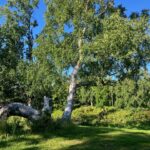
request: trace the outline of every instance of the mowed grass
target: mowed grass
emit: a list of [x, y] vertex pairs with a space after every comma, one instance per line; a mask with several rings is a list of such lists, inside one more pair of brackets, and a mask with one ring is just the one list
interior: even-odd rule
[[9, 136], [4, 134], [0, 135], [0, 150], [150, 150], [150, 130], [144, 130], [128, 129], [110, 128], [98, 127], [76, 126], [72, 126], [74, 127], [70, 127], [61, 129], [56, 129], [44, 131], [42, 132], [26, 134], [22, 135], [22, 134], [15, 136]]

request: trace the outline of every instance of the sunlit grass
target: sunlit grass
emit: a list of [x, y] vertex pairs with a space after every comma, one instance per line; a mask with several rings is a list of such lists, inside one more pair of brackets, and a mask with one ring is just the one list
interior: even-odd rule
[[0, 149], [7, 150], [131, 150], [149, 150], [150, 146], [150, 130], [125, 129], [115, 128], [90, 127], [84, 126], [76, 126], [72, 127], [60, 129], [49, 130], [37, 133], [25, 134], [24, 135], [20, 134], [16, 136], [13, 136], [5, 134], [0, 135]]

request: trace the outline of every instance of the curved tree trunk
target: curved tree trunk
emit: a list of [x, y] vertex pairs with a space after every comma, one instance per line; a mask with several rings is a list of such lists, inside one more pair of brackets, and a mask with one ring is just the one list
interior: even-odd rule
[[77, 85], [76, 82], [76, 77], [80, 68], [80, 62], [78, 62], [74, 69], [72, 74], [71, 77], [69, 89], [69, 93], [67, 99], [67, 104], [64, 111], [62, 118], [63, 120], [67, 120], [66, 121], [71, 119], [71, 115], [73, 106], [74, 95], [75, 95]]
[[[82, 31], [82, 35], [79, 37], [78, 42], [79, 55], [79, 59], [71, 75], [70, 83], [69, 88], [69, 93], [67, 99], [67, 104], [64, 111], [62, 118], [63, 121], [67, 121], [71, 120], [71, 117], [73, 105], [74, 98], [76, 91], [77, 86], [76, 79], [77, 75], [81, 65], [82, 59], [82, 47], [83, 39], [86, 29], [86, 27], [84, 27]], [[87, 0], [86, 5], [85, 12], [87, 12], [88, 8], [89, 0]]]
[[[82, 48], [81, 50], [83, 40], [81, 39], [83, 38], [79, 38], [78, 42], [79, 54], [79, 59], [75, 67], [74, 68], [73, 73], [72, 71], [70, 82], [69, 89], [69, 93], [67, 99], [67, 104], [64, 111], [62, 118], [63, 121], [69, 121], [71, 118], [72, 111], [74, 98], [75, 96], [77, 85], [77, 80], [76, 82], [77, 75], [81, 65], [82, 59]], [[83, 32], [82, 34], [84, 35], [86, 28], [85, 29], [84, 27]]]
[[52, 99], [48, 98], [49, 97], [44, 96], [44, 105], [42, 111], [37, 110], [33, 108], [30, 106], [28, 106], [22, 103], [11, 103], [5, 106], [1, 106], [0, 109], [0, 120], [1, 120], [5, 119], [10, 116], [19, 116], [27, 118], [32, 121], [36, 121], [42, 119], [46, 115], [48, 114], [49, 116], [47, 117], [51, 118], [52, 108], [52, 106], [48, 105], [51, 103]]

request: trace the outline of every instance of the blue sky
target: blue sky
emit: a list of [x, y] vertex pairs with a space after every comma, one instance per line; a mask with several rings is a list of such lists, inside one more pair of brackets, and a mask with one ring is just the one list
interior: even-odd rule
[[131, 14], [129, 13], [133, 11], [135, 12], [138, 12], [142, 10], [143, 9], [150, 9], [150, 0], [115, 0], [115, 4], [117, 5], [121, 4], [126, 7], [127, 11], [126, 10], [127, 15]]
[[[143, 9], [150, 9], [150, 0], [115, 0], [115, 5], [117, 5], [121, 4], [126, 7], [127, 11], [126, 9], [126, 13], [128, 16], [131, 12], [135, 11], [133, 12], [138, 12], [142, 10]], [[39, 5], [39, 6], [36, 10], [33, 17], [38, 21], [38, 28], [37, 26], [34, 30], [35, 35], [36, 34], [40, 33], [43, 28], [45, 24], [44, 18], [44, 14], [46, 7], [44, 4], [44, 2], [43, 2], [44, 0], [40, 0]], [[6, 2], [6, 0], [0, 0], [0, 4], [1, 6], [5, 4]], [[0, 19], [0, 24], [2, 21], [2, 19]]]

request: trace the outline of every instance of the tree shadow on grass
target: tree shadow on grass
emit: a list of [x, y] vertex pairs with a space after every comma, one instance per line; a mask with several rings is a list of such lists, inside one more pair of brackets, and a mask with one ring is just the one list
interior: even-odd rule
[[[20, 150], [44, 150], [44, 148], [39, 147], [39, 143], [41, 143], [47, 140], [49, 140], [60, 137], [69, 142], [71, 140], [77, 140], [82, 142], [80, 142], [75, 144], [73, 143], [68, 146], [64, 148], [58, 149], [59, 150], [149, 150], [150, 144], [150, 134], [148, 134], [141, 132], [129, 132], [125, 130], [117, 128], [111, 128], [97, 127], [77, 126], [70, 126], [70, 127], [58, 129], [51, 129], [41, 132], [36, 133], [32, 133], [32, 135], [36, 134], [37, 138], [30, 136], [22, 136], [15, 138], [10, 139], [6, 141], [0, 141], [0, 148], [2, 147], [3, 149], [7, 147], [8, 148], [16, 142], [25, 142], [25, 146]], [[50, 146], [49, 148], [46, 149], [50, 149]]]
[[82, 141], [78, 144], [75, 144], [70, 146], [66, 148], [58, 149], [61, 150], [119, 150], [117, 149], [122, 150], [149, 150], [150, 148], [150, 134], [148, 134], [141, 132], [128, 132], [125, 130], [117, 128], [94, 127], [83, 126], [76, 126], [72, 127], [61, 129], [50, 131], [44, 134], [42, 134], [44, 140], [45, 139], [49, 139], [50, 137], [50, 135], [54, 135], [56, 137], [62, 137], [66, 140], [77, 140]]
[[10, 145], [11, 144], [6, 141], [0, 141], [0, 149], [10, 146]]
[[[119, 129], [107, 128], [85, 128], [79, 127], [79, 131], [77, 136], [75, 135], [74, 137], [79, 139], [80, 137], [81, 139], [85, 136], [86, 140], [79, 144], [76, 144], [61, 150], [150, 150], [150, 135], [142, 133], [136, 133], [127, 132], [123, 130]], [[69, 137], [70, 140], [70, 136], [74, 134], [70, 134]], [[74, 132], [73, 130], [72, 132]]]
[[[18, 137], [20, 136], [15, 136], [11, 138], [6, 139], [8, 138], [2, 140], [1, 142], [0, 140], [0, 149], [3, 149], [11, 147], [11, 146], [16, 144], [17, 143], [25, 142], [27, 145], [35, 145], [39, 143], [41, 140], [42, 142], [42, 137], [38, 138], [34, 139], [36, 138], [29, 138], [28, 136]], [[31, 147], [23, 149], [26, 150], [24, 149], [29, 150], [31, 149], [32, 150], [36, 149], [34, 150], [38, 150], [38, 147], [34, 146]], [[19, 150], [19, 146], [18, 149]]]
[[21, 149], [24, 150], [39, 150], [41, 149], [37, 146], [32, 146], [30, 147]]

